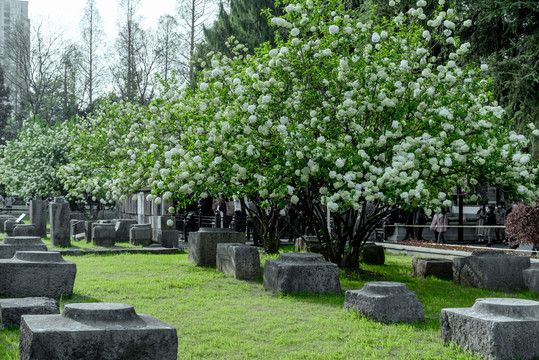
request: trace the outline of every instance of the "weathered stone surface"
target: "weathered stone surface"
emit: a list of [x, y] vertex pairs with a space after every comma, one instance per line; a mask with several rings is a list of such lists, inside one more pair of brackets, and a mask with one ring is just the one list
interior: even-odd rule
[[530, 259], [526, 257], [522, 257], [514, 255], [507, 255], [501, 252], [487, 251], [474, 252], [468, 257], [453, 259], [453, 279], [455, 283], [468, 286], [487, 289], [520, 289], [525, 288], [523, 270], [529, 268], [530, 264]]
[[152, 230], [150, 224], [135, 224], [130, 226], [130, 243], [133, 245], [138, 245], [149, 246], [152, 242]]
[[372, 243], [366, 243], [363, 248], [361, 257], [361, 261], [366, 264], [377, 265], [383, 265], [385, 262], [385, 255], [383, 247]]
[[75, 238], [78, 234], [85, 234], [85, 220], [71, 219], [70, 222], [70, 234], [71, 238]]
[[85, 225], [84, 223], [85, 229], [85, 236], [87, 243], [88, 243], [92, 242], [93, 236], [92, 238], [93, 232], [93, 226], [94, 222], [92, 221], [85, 221]]
[[85, 219], [85, 214], [82, 212], [70, 212], [70, 220], [77, 220], [84, 221]]
[[539, 263], [534, 263], [531, 267], [523, 271], [523, 275], [525, 284], [530, 290], [534, 292], [539, 296]]
[[260, 262], [259, 253], [257, 247], [236, 243], [219, 243], [217, 246], [216, 264], [217, 270], [233, 276], [237, 279], [244, 280], [252, 280], [257, 279], [260, 275]]
[[24, 360], [47, 360], [51, 359], [62, 360], [108, 360], [117, 359], [144, 360], [153, 359], [168, 360], [177, 359], [178, 338], [175, 328], [151, 316], [144, 314], [136, 314], [131, 305], [110, 303], [90, 303], [86, 304], [67, 304], [62, 315], [23, 315], [21, 323], [19, 349], [19, 359]]
[[432, 276], [437, 277], [443, 279], [453, 279], [453, 261], [448, 259], [432, 258], [413, 258], [412, 263], [414, 275], [416, 277], [427, 277]]
[[266, 260], [263, 275], [263, 285], [265, 289], [279, 292], [296, 293], [302, 292], [315, 293], [340, 293], [339, 269], [337, 265], [324, 260], [321, 254], [305, 253], [285, 253], [279, 255], [278, 260]]
[[35, 236], [31, 237], [5, 237], [0, 244], [0, 259], [9, 259], [13, 257], [17, 251], [47, 251], [47, 247], [40, 237]]
[[0, 214], [0, 231], [5, 232], [5, 221], [11, 219], [16, 219], [16, 217], [12, 215]]
[[385, 323], [424, 321], [423, 307], [415, 293], [407, 288], [406, 284], [395, 282], [383, 282], [371, 282], [365, 283], [364, 287], [360, 290], [352, 290], [346, 291], [344, 309], [353, 309], [363, 314], [366, 318]]
[[13, 218], [11, 219], [7, 219], [4, 223], [4, 231], [6, 232], [7, 236], [13, 236], [13, 231], [15, 227], [21, 223], [16, 220], [18, 219]]
[[37, 231], [34, 224], [17, 224], [13, 229], [12, 236], [39, 236], [37, 235]]
[[156, 229], [158, 230], [154, 230], [156, 237], [157, 242], [162, 246], [168, 248], [178, 248], [179, 236], [179, 231], [175, 230], [162, 230]]
[[116, 237], [116, 241], [119, 242], [129, 242], [130, 240], [130, 229], [131, 225], [137, 224], [137, 221], [132, 219], [118, 219], [117, 218], [115, 227]]
[[481, 355], [488, 359], [533, 359], [539, 357], [539, 347], [536, 342], [539, 337], [539, 302], [530, 300], [507, 298], [486, 298], [477, 300], [472, 308], [450, 308], [442, 309], [440, 316], [440, 326], [443, 343], [454, 342], [465, 349]]
[[94, 245], [98, 246], [109, 247], [114, 246], [116, 233], [115, 230], [115, 224], [111, 222], [112, 223], [101, 223], [99, 222], [92, 225], [93, 229], [92, 230], [92, 241]]
[[72, 294], [76, 271], [76, 266], [73, 262], [64, 260], [59, 252], [25, 251], [19, 251], [10, 259], [0, 259], [0, 296], [7, 297], [47, 297], [56, 298]]
[[18, 298], [0, 299], [0, 324], [6, 328], [9, 327], [20, 327], [20, 320], [22, 315], [37, 314], [59, 314], [59, 306], [56, 300], [44, 297], [27, 297], [25, 298]]
[[59, 197], [55, 197], [53, 202], [49, 202], [50, 228], [50, 236], [52, 244], [56, 246], [70, 246], [70, 211], [69, 204], [63, 198]]
[[47, 212], [46, 201], [40, 196], [36, 196], [35, 199], [30, 200], [29, 211], [29, 215], [30, 223], [34, 225], [36, 229], [36, 235], [43, 238], [47, 236]]
[[231, 229], [213, 228], [201, 228], [198, 232], [189, 232], [188, 260], [195, 263], [198, 266], [216, 266], [217, 243], [236, 243], [245, 244], [245, 235]]

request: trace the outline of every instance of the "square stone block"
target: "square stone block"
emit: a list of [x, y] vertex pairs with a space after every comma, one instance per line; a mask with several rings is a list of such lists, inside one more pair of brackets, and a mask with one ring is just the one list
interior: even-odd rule
[[76, 274], [76, 266], [73, 262], [64, 260], [59, 252], [23, 251], [17, 251], [12, 259], [0, 259], [0, 297], [43, 297], [58, 298], [62, 296], [71, 295], [73, 291], [73, 287]]
[[263, 275], [263, 285], [265, 289], [280, 292], [294, 293], [305, 292], [314, 294], [317, 293], [331, 293], [340, 294], [341, 290], [339, 278], [339, 269], [337, 265], [330, 262], [325, 261], [322, 255], [309, 253], [285, 253], [279, 255], [278, 260], [266, 260]]
[[37, 236], [37, 231], [35, 225], [31, 224], [17, 224], [13, 229], [12, 236]]
[[10, 327], [19, 327], [21, 318], [22, 315], [37, 314], [59, 314], [59, 306], [56, 300], [44, 297], [27, 297], [25, 298], [18, 298], [0, 299], [0, 317], [1, 323], [5, 328]]
[[217, 243], [236, 243], [245, 244], [245, 235], [231, 229], [211, 228], [202, 228], [197, 232], [190, 232], [189, 235], [188, 256], [188, 260], [195, 263], [198, 266], [216, 266]]
[[453, 280], [453, 260], [434, 258], [412, 258], [412, 264], [415, 277], [427, 277], [432, 276], [437, 277], [443, 279]]
[[522, 271], [530, 267], [530, 258], [505, 254], [499, 251], [474, 251], [471, 256], [453, 259], [453, 279], [455, 283], [468, 286], [486, 289], [499, 289], [503, 290], [522, 289], [526, 287]]
[[415, 293], [407, 288], [406, 284], [402, 283], [380, 281], [382, 282], [371, 282], [365, 283], [364, 287], [360, 290], [352, 290], [346, 291], [345, 298], [344, 309], [353, 309], [363, 314], [366, 318], [380, 322], [387, 323], [424, 321], [423, 307]]
[[219, 243], [217, 246], [217, 253], [216, 262], [217, 270], [233, 276], [237, 279], [246, 280], [253, 280], [258, 278], [260, 274], [260, 261], [258, 249], [257, 247], [250, 246], [237, 243]]
[[92, 360], [128, 359], [133, 360], [145, 360], [149, 359], [172, 360], [177, 359], [178, 343], [177, 332], [175, 328], [151, 316], [144, 314], [136, 314], [131, 305], [111, 303], [80, 303], [78, 304], [67, 304], [64, 308], [62, 315], [23, 315], [20, 328], [19, 355], [20, 360], [73, 360], [77, 359]]
[[48, 251], [46, 244], [42, 241], [40, 237], [35, 236], [25, 237], [8, 237], [10, 236], [4, 238], [0, 244], [0, 259], [9, 259], [13, 257], [17, 251]]
[[115, 224], [111, 222], [109, 223], [94, 223], [92, 226], [92, 241], [94, 245], [98, 246], [109, 247], [114, 246], [116, 239]]
[[132, 219], [118, 219], [116, 222], [115, 227], [116, 237], [116, 241], [121, 242], [126, 242], [130, 241], [130, 227], [135, 224], [137, 224], [137, 221]]
[[536, 293], [539, 297], [539, 263], [534, 263], [531, 267], [523, 271], [523, 275], [526, 286], [532, 291]]
[[539, 302], [530, 300], [507, 298], [485, 298], [476, 300], [475, 304], [470, 308], [450, 308], [442, 309], [440, 316], [440, 326], [443, 343], [454, 342], [465, 349], [489, 359], [534, 359], [539, 357]]
[[178, 248], [179, 244], [179, 231], [175, 230], [168, 230], [154, 229], [154, 230], [156, 234], [156, 239], [159, 244], [163, 247], [168, 248]]
[[149, 246], [152, 242], [152, 230], [150, 224], [135, 224], [130, 226], [130, 243], [133, 245], [138, 245]]

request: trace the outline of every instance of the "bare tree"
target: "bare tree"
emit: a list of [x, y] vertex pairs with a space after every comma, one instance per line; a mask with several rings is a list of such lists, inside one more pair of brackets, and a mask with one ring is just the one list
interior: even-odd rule
[[83, 82], [83, 98], [90, 110], [92, 107], [96, 93], [99, 93], [103, 72], [100, 55], [104, 38], [103, 22], [97, 7], [96, 0], [87, 0], [84, 10], [83, 16], [80, 23], [80, 27], [82, 40], [82, 71], [84, 79]]
[[196, 45], [199, 42], [203, 41], [203, 28], [204, 24], [208, 25], [211, 20], [211, 13], [217, 9], [213, 0], [177, 0], [177, 5], [180, 21], [184, 29], [180, 33], [183, 43], [181, 54], [182, 59], [183, 77], [192, 87], [196, 86], [195, 69], [193, 62]]
[[160, 17], [159, 20], [157, 34], [156, 49], [158, 72], [166, 84], [171, 78], [172, 72], [178, 67], [178, 52], [180, 44], [180, 40], [178, 30], [178, 20], [173, 16], [169, 14]]

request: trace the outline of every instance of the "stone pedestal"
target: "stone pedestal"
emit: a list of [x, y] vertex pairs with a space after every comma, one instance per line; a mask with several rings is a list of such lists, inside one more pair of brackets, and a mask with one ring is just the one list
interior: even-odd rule
[[453, 278], [455, 283], [468, 286], [487, 289], [499, 289], [503, 290], [518, 289], [522, 289], [526, 287], [522, 271], [530, 267], [530, 259], [526, 257], [522, 257], [514, 255], [507, 255], [502, 252], [492, 251], [475, 251], [470, 256], [463, 258], [455, 258], [453, 261]]
[[137, 220], [127, 219], [118, 219], [117, 218], [115, 227], [116, 237], [116, 241], [119, 242], [129, 242], [130, 240], [130, 227], [135, 224], [137, 224]]
[[507, 298], [486, 298], [477, 300], [472, 308], [452, 308], [442, 309], [440, 317], [440, 326], [443, 343], [454, 342], [466, 350], [479, 354], [488, 359], [533, 359], [539, 357], [539, 348], [537, 340], [539, 339], [539, 302], [530, 300]]
[[536, 293], [539, 297], [539, 263], [534, 263], [531, 267], [523, 271], [523, 275], [526, 286], [532, 291]]
[[340, 294], [341, 291], [339, 277], [339, 270], [337, 265], [324, 260], [321, 254], [301, 253], [285, 253], [279, 255], [278, 260], [267, 260], [265, 263], [263, 277], [263, 285], [265, 289], [278, 292], [297, 293], [301, 292], [316, 293], [333, 293]]
[[175, 230], [154, 230], [157, 242], [163, 247], [168, 248], [178, 248], [179, 244], [179, 231]]
[[369, 319], [384, 323], [424, 321], [423, 307], [415, 293], [407, 288], [406, 284], [395, 282], [367, 282], [361, 290], [352, 290], [346, 291], [344, 309], [353, 309], [361, 313]]
[[43, 315], [44, 314], [59, 314], [59, 306], [55, 299], [41, 297], [28, 297], [24, 298], [20, 298], [0, 299], [0, 325], [6, 328], [9, 327], [20, 327], [20, 320], [22, 315], [37, 314]]
[[150, 224], [135, 224], [131, 225], [130, 232], [130, 243], [133, 245], [140, 245], [147, 246], [151, 245], [152, 241], [152, 230]]
[[375, 265], [383, 265], [385, 262], [385, 255], [383, 247], [372, 243], [366, 243], [363, 248], [361, 257], [361, 261], [366, 264]]
[[8, 220], [12, 219], [16, 219], [17, 218], [12, 215], [10, 215], [0, 214], [0, 230], [1, 232], [5, 232], [5, 221]]
[[85, 234], [85, 220], [71, 219], [70, 222], [70, 234], [71, 238], [77, 238], [79, 234]]
[[94, 245], [98, 246], [109, 247], [114, 246], [116, 233], [115, 230], [115, 223], [96, 223], [91, 226], [93, 227], [92, 234], [92, 241]]
[[52, 244], [56, 246], [70, 246], [70, 211], [69, 204], [64, 199], [60, 197], [56, 197], [53, 202], [49, 203], [50, 221], [50, 236]]
[[412, 264], [415, 277], [427, 277], [432, 276], [444, 279], [453, 280], [453, 260], [434, 258], [412, 258]]
[[27, 236], [25, 237], [32, 236], [38, 236], [37, 231], [34, 224], [17, 224], [13, 229], [12, 236]]
[[76, 271], [76, 266], [73, 262], [64, 260], [59, 252], [19, 251], [10, 259], [0, 259], [0, 297], [46, 297], [57, 298], [72, 294]]
[[18, 225], [22, 223], [16, 221], [18, 220], [14, 218], [12, 219], [7, 219], [4, 223], [4, 231], [6, 232], [7, 236], [13, 236], [13, 234], [14, 228]]
[[13, 257], [17, 251], [48, 251], [46, 244], [40, 239], [42, 238], [35, 236], [37, 237], [5, 237], [0, 244], [0, 259], [9, 259]]
[[233, 276], [237, 279], [244, 280], [252, 280], [257, 279], [260, 275], [260, 260], [257, 247], [250, 246], [237, 243], [219, 243], [217, 246], [216, 262], [217, 270]]
[[62, 360], [84, 359], [89, 360], [114, 359], [145, 360], [150, 359], [170, 360], [177, 359], [178, 343], [177, 333], [175, 328], [151, 316], [144, 314], [136, 314], [131, 305], [111, 303], [66, 304], [62, 315], [24, 315], [21, 322], [19, 352], [19, 359], [24, 360], [47, 360], [51, 359]]
[[245, 244], [245, 235], [231, 229], [211, 228], [202, 228], [197, 232], [193, 232], [189, 233], [188, 260], [195, 263], [198, 266], [216, 266], [216, 262], [217, 244], [222, 243], [236, 243]]
[[47, 236], [47, 214], [46, 201], [40, 196], [36, 196], [36, 198], [30, 201], [29, 211], [29, 215], [30, 223], [34, 225], [36, 229], [36, 236], [43, 238]]

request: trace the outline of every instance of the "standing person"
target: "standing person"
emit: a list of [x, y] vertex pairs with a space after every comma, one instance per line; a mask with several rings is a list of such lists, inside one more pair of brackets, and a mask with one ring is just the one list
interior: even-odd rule
[[487, 246], [492, 246], [492, 242], [493, 236], [492, 226], [496, 226], [496, 217], [495, 210], [493, 205], [490, 205], [488, 208], [485, 220], [486, 230], [486, 234], [488, 243]]
[[407, 210], [403, 210], [403, 219], [406, 225], [406, 233], [403, 240], [401, 241], [407, 241], [414, 238], [414, 227], [410, 225], [414, 225], [414, 221], [413, 210], [409, 209], [405, 209]]
[[478, 211], [476, 215], [477, 215], [477, 223], [476, 234], [478, 238], [478, 242], [481, 243], [485, 242], [486, 229], [484, 228], [487, 212], [485, 204], [483, 204]]
[[427, 220], [424, 209], [423, 208], [419, 208], [415, 210], [414, 219], [414, 224], [418, 226], [415, 229], [415, 239], [421, 241], [425, 240], [422, 235], [423, 230], [424, 226], [427, 222]]
[[234, 207], [234, 227], [235, 231], [240, 232], [245, 232], [246, 222], [246, 217], [244, 212], [243, 211], [241, 203], [241, 199], [236, 196], [235, 195], [233, 199]]
[[14, 199], [11, 195], [7, 195], [5, 198], [5, 206], [7, 209], [11, 209], [13, 205]]
[[[501, 203], [500, 203], [496, 209], [495, 211], [496, 219], [496, 225], [500, 226], [504, 226], [506, 218], [506, 210]], [[497, 242], [505, 242], [506, 237], [504, 228], [500, 227], [496, 227], [495, 229], [496, 239]]]
[[430, 228], [435, 234], [435, 243], [445, 243], [444, 233], [447, 231], [448, 223], [448, 217], [445, 209], [442, 208], [440, 213], [436, 213], [433, 218]]

